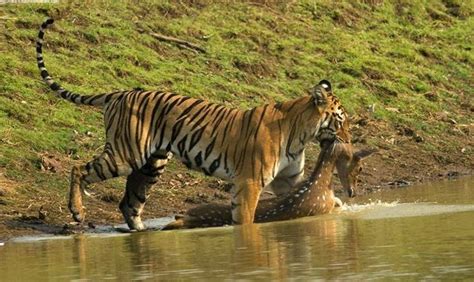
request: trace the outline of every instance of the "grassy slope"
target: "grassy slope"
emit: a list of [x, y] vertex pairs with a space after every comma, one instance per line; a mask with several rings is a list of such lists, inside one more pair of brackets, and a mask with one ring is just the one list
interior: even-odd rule
[[[457, 0], [427, 1], [364, 1], [372, 4], [349, 4], [356, 1], [296, 1], [292, 3], [267, 6], [255, 4], [210, 5], [201, 0], [188, 5], [173, 3], [157, 4], [153, 1], [142, 1], [138, 4], [88, 4], [76, 3], [44, 5], [0, 5], [0, 144], [0, 173], [21, 185], [20, 193], [39, 191], [48, 186], [61, 195], [65, 195], [66, 172], [55, 174], [45, 173], [40, 170], [41, 155], [47, 152], [56, 156], [68, 166], [73, 162], [88, 160], [100, 151], [103, 142], [101, 114], [97, 109], [76, 106], [53, 97], [40, 80], [35, 64], [34, 42], [39, 24], [48, 16], [57, 18], [56, 25], [46, 34], [45, 61], [51, 74], [66, 87], [79, 93], [94, 93], [136, 87], [173, 90], [178, 93], [239, 107], [250, 107], [272, 100], [284, 100], [299, 96], [320, 79], [326, 78], [332, 81], [337, 94], [352, 114], [366, 111], [368, 105], [376, 104], [372, 118], [385, 121], [392, 127], [402, 125], [413, 129], [426, 138], [417, 148], [428, 153], [439, 150], [451, 153], [459, 152], [465, 143], [441, 137], [452, 132], [452, 124], [438, 120], [438, 115], [456, 120], [458, 124], [473, 124], [472, 109], [474, 52], [472, 52], [474, 23], [474, 2]], [[199, 44], [207, 50], [207, 54], [197, 53], [158, 41], [146, 34], [140, 33], [139, 28], [177, 37]], [[369, 144], [379, 142], [369, 138]]]

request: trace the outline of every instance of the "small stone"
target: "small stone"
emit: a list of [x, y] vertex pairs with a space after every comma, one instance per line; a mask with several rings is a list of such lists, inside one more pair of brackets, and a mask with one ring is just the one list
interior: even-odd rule
[[455, 171], [451, 171], [447, 173], [447, 177], [450, 178], [454, 178], [459, 176], [460, 174], [459, 172]]
[[427, 93], [423, 95], [426, 97], [425, 98], [431, 101], [437, 101], [438, 99], [437, 95], [434, 93]]
[[366, 126], [368, 123], [368, 119], [364, 118], [362, 118], [357, 121], [355, 123], [361, 126]]
[[424, 138], [421, 136], [417, 134], [415, 134], [414, 139], [417, 143], [419, 143], [424, 142]]
[[43, 209], [43, 206], [41, 206], [38, 212], [38, 218], [41, 220], [45, 220], [47, 216], [48, 212]]
[[373, 104], [368, 106], [368, 111], [373, 113], [374, 111], [375, 113], [375, 108], [376, 104], [375, 103]]
[[41, 162], [40, 164], [41, 170], [45, 171], [58, 172], [62, 171], [63, 168], [62, 167], [61, 163], [58, 159], [51, 155], [43, 155], [41, 158]]
[[392, 186], [396, 186], [401, 187], [410, 185], [410, 182], [402, 179], [403, 180], [396, 180], [388, 183], [388, 185]]

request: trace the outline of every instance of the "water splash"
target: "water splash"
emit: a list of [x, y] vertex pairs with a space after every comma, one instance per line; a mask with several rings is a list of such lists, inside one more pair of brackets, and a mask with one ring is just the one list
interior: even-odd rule
[[474, 211], [474, 205], [470, 204], [452, 205], [440, 204], [433, 202], [419, 202], [417, 201], [409, 203], [400, 203], [399, 200], [391, 202], [384, 202], [380, 200], [373, 201], [370, 198], [368, 203], [360, 204], [344, 204], [341, 208], [342, 214], [351, 215], [357, 215], [358, 218], [363, 219], [378, 219], [397, 218], [421, 216], [430, 216], [438, 214], [443, 214]]
[[369, 203], [360, 204], [354, 203], [350, 204], [344, 203], [342, 207], [341, 206], [341, 211], [346, 212], [358, 212], [363, 210], [372, 209], [379, 207], [394, 207], [398, 205], [399, 204], [399, 200], [390, 202], [384, 202], [380, 200], [375, 200], [369, 199]]

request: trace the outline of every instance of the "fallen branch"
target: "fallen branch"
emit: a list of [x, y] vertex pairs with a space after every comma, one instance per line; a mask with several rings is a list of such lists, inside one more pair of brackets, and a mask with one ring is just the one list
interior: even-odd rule
[[192, 49], [202, 53], [206, 53], [206, 50], [201, 47], [187, 41], [179, 39], [174, 37], [166, 36], [161, 34], [150, 32], [149, 34], [158, 40], [167, 42], [171, 42], [179, 45], [180, 46], [184, 46], [184, 47]]

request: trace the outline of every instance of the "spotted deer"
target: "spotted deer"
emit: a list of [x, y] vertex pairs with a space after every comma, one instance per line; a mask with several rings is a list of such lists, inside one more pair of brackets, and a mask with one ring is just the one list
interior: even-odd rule
[[[337, 140], [333, 142], [323, 142], [321, 151], [318, 157], [315, 168], [309, 177], [294, 188], [285, 196], [271, 199], [261, 200], [258, 204], [255, 217], [255, 222], [267, 222], [293, 219], [308, 216], [330, 213], [334, 208], [336, 204], [342, 204], [334, 194], [331, 184], [334, 169], [336, 167], [343, 186], [349, 192], [349, 196], [354, 196], [355, 194], [358, 177], [362, 169], [362, 165], [361, 160], [373, 153], [375, 150], [362, 150], [354, 152], [352, 145], [348, 143], [343, 143]], [[177, 215], [174, 221], [165, 226], [163, 230], [179, 229], [228, 225], [232, 224], [232, 216], [230, 207], [226, 205], [216, 204], [206, 204], [191, 209], [184, 215]]]

